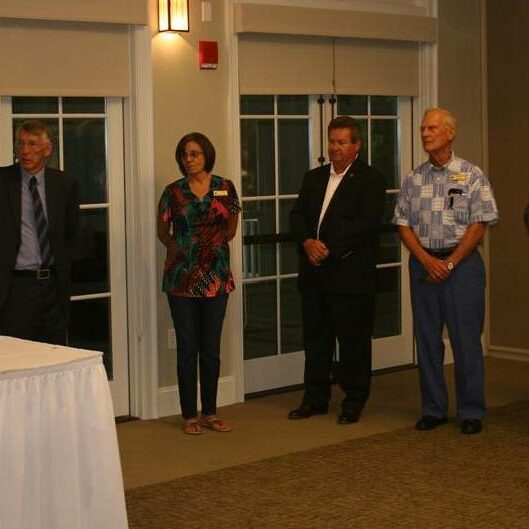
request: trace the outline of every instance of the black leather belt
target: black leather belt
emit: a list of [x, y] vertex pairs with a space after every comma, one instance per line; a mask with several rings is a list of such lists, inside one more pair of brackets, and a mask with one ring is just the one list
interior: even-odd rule
[[431, 250], [433, 249], [424, 248], [425, 251], [429, 254], [435, 257], [440, 258], [445, 258], [449, 256], [453, 253], [454, 249], [455, 248], [443, 249], [439, 249]]
[[51, 267], [43, 268], [36, 270], [13, 270], [13, 275], [16, 277], [24, 277], [31, 278], [39, 280], [45, 280], [50, 279], [56, 275], [55, 268]]

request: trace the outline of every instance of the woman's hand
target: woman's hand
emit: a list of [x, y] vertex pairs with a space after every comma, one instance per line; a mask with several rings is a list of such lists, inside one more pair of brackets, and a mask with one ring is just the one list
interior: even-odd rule
[[166, 246], [167, 251], [166, 258], [166, 262], [165, 260], [166, 265], [174, 261], [177, 255], [178, 250], [176, 241], [173, 239], [170, 240]]
[[178, 252], [176, 240], [173, 237], [171, 233], [171, 223], [164, 221], [160, 214], [157, 220], [157, 234], [158, 238], [166, 248], [167, 252], [165, 262], [166, 266], [170, 263], [175, 260]]

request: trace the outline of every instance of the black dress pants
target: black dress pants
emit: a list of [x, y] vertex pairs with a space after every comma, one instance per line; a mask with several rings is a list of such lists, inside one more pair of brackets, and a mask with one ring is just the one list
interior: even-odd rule
[[361, 410], [369, 397], [371, 377], [371, 345], [374, 316], [374, 294], [340, 294], [315, 290], [301, 290], [305, 355], [305, 372], [304, 377], [305, 389], [304, 402], [317, 408], [326, 408], [331, 397], [331, 371], [333, 354], [337, 338], [339, 346], [338, 382], [345, 395], [341, 405], [343, 409]]
[[66, 344], [67, 330], [66, 318], [59, 294], [57, 280], [54, 276], [47, 279], [39, 279], [31, 275], [19, 275], [15, 274], [12, 279], [9, 294], [1, 314], [1, 334], [36, 341], [62, 345]]

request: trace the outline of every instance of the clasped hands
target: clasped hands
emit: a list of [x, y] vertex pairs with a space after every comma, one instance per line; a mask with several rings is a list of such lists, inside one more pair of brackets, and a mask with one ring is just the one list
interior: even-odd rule
[[431, 256], [423, 263], [423, 265], [428, 273], [425, 279], [427, 282], [436, 283], [441, 282], [445, 280], [450, 276], [451, 272], [448, 268], [447, 264], [448, 260], [444, 260]]
[[329, 250], [325, 244], [321, 241], [316, 239], [307, 239], [303, 242], [303, 246], [310, 263], [314, 266], [320, 266], [325, 259], [329, 256]]

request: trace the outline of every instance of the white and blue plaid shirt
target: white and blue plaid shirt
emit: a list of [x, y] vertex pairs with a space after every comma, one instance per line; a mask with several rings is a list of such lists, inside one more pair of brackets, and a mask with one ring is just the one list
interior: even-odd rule
[[429, 161], [424, 162], [405, 177], [396, 203], [393, 221], [394, 225], [411, 227], [423, 247], [433, 250], [449, 249], [457, 246], [470, 224], [481, 222], [492, 224], [497, 222], [498, 212], [492, 189], [488, 180], [480, 168], [467, 161], [452, 155], [451, 161], [441, 167], [436, 167]]

